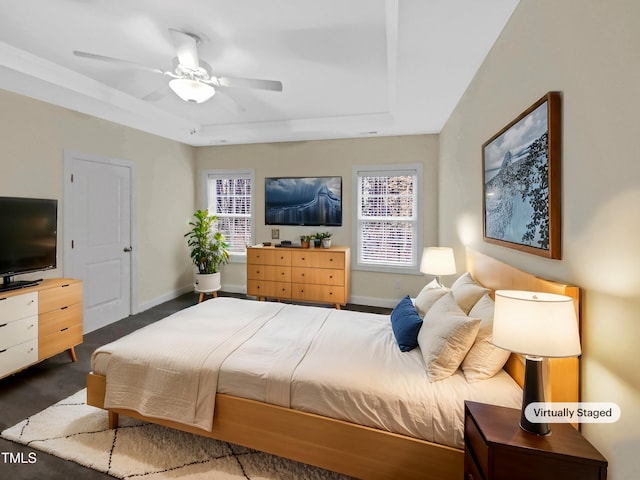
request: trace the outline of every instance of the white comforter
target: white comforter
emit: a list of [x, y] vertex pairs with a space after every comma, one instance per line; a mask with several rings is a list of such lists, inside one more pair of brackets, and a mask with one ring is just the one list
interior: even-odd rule
[[463, 400], [467, 399], [516, 407], [520, 406], [521, 390], [504, 371], [487, 381], [468, 384], [460, 371], [444, 381], [429, 383], [420, 350], [402, 353], [395, 343], [388, 316], [322, 308], [243, 300], [221, 297], [189, 308], [97, 350], [92, 359], [94, 372], [107, 375], [107, 396], [105, 406], [133, 409], [151, 417], [168, 419], [210, 430], [212, 426], [215, 392], [225, 393], [310, 412], [457, 447], [463, 445]]

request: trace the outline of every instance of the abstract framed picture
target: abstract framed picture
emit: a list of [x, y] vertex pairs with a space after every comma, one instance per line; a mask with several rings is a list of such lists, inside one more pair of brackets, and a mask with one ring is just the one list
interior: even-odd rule
[[561, 180], [561, 96], [559, 92], [549, 92], [489, 140], [482, 145], [483, 167], [483, 239], [488, 242], [553, 259], [561, 259]]

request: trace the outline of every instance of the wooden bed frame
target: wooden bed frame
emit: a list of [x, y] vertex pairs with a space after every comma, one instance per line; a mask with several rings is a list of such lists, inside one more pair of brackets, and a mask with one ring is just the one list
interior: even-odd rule
[[[133, 411], [120, 409], [109, 410], [109, 428], [117, 427], [118, 415], [124, 415], [204, 436], [226, 441], [364, 479], [388, 479], [457, 480], [463, 477], [463, 451], [458, 449], [347, 422], [224, 394], [217, 394], [213, 428], [211, 432], [173, 422], [147, 418]], [[482, 254], [469, 250], [467, 254], [467, 268], [478, 282], [492, 290], [501, 289], [529, 290], [562, 294], [572, 297], [579, 313], [580, 290], [576, 287], [540, 279]], [[551, 359], [547, 362], [548, 386], [547, 401], [578, 401], [579, 362], [577, 358]], [[87, 378], [87, 404], [104, 409], [106, 377], [90, 373]], [[505, 368], [519, 384], [523, 383], [523, 362], [513, 354]]]

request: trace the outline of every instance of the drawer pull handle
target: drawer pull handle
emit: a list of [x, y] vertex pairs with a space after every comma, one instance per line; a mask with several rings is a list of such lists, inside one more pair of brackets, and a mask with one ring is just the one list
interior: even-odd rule
[[9, 324], [7, 323], [0, 325], [0, 328], [3, 327], [7, 326]]
[[30, 353], [34, 351], [34, 349], [32, 346], [28, 351], [28, 353]]
[[60, 288], [64, 288], [70, 286], [70, 284], [64, 284], [60, 286], [62, 287]]
[[68, 330], [69, 327], [66, 327], [62, 329], [59, 331], [63, 332], [67, 330]]
[[70, 308], [67, 306], [63, 306], [65, 307], [61, 307], [61, 310], [64, 310]]

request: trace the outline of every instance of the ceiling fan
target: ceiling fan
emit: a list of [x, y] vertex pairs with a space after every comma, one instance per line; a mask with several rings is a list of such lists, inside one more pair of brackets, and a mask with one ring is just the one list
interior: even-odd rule
[[80, 51], [73, 51], [73, 54], [79, 57], [119, 64], [167, 76], [173, 78], [169, 82], [169, 86], [176, 95], [186, 102], [201, 103], [211, 98], [216, 92], [216, 87], [221, 87], [259, 89], [282, 92], [282, 85], [281, 81], [257, 79], [217, 76], [212, 74], [211, 67], [205, 62], [198, 60], [198, 46], [202, 41], [197, 35], [170, 28], [168, 28], [177, 51], [177, 64], [172, 72], [143, 65], [126, 60]]

